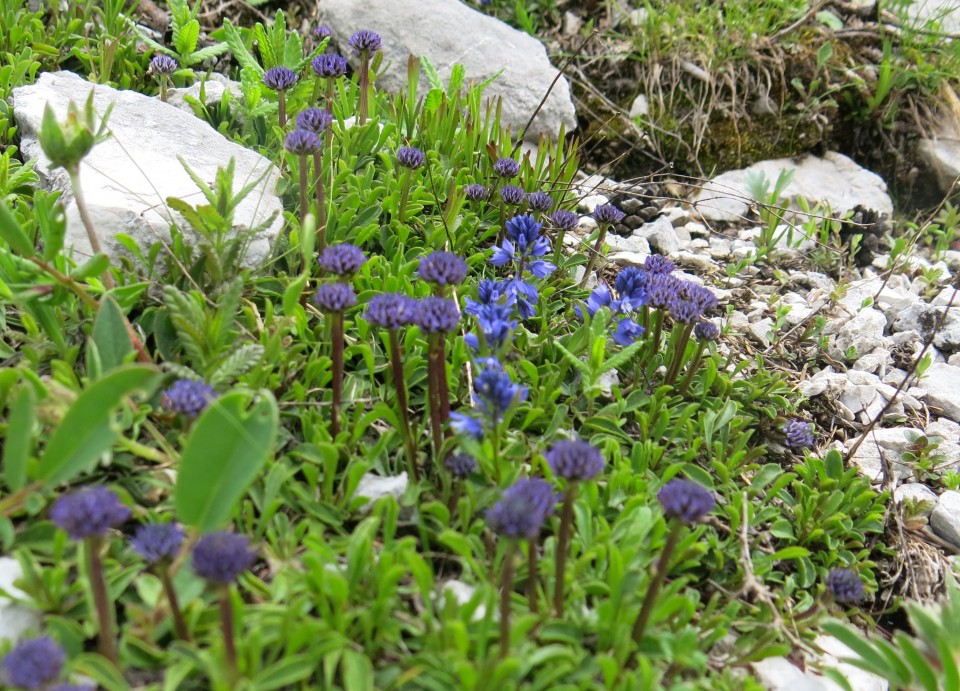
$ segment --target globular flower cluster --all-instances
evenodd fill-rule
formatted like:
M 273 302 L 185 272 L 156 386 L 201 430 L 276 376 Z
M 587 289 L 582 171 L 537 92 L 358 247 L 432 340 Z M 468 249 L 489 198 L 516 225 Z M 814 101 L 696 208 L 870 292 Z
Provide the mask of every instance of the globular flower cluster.
M 837 602 L 853 604 L 862 601 L 866 596 L 861 577 L 851 569 L 845 568 L 834 568 L 829 571 L 827 579 L 827 588 Z
M 432 334 L 453 332 L 457 327 L 460 320 L 460 312 L 456 304 L 453 300 L 437 296 L 424 298 L 419 303 L 412 321 L 425 333 Z
M 513 178 L 519 175 L 521 164 L 514 159 L 505 157 L 497 160 L 494 164 L 493 168 L 496 175 L 505 178 Z
M 539 191 L 537 192 L 533 192 L 527 195 L 527 201 L 528 209 L 535 212 L 544 213 L 553 208 L 554 203 L 553 199 L 548 193 Z
M 321 25 L 314 29 L 314 34 L 318 40 L 322 40 L 333 37 L 333 34 L 332 30 L 329 26 Z
M 382 42 L 381 36 L 373 31 L 364 29 L 353 34 L 348 41 L 348 45 L 357 53 L 372 53 L 381 49 Z
M 287 151 L 298 156 L 303 156 L 310 155 L 322 149 L 322 141 L 316 132 L 306 129 L 298 129 L 288 133 L 285 138 L 284 146 Z
M 326 272 L 340 276 L 350 276 L 358 272 L 367 259 L 360 248 L 350 243 L 327 246 L 319 255 L 318 262 L 321 268 Z
M 60 676 L 66 659 L 65 651 L 51 638 L 44 636 L 19 643 L 3 658 L 2 667 L 3 672 L 2 681 L 14 687 L 31 690 L 45 688 Z
M 538 478 L 521 478 L 504 491 L 499 501 L 488 510 L 485 517 L 489 527 L 499 535 L 506 538 L 531 540 L 537 537 L 547 518 L 552 515 L 560 497 L 545 480 Z
M 615 224 L 620 222 L 624 217 L 625 213 L 615 206 L 607 204 L 597 205 L 592 215 L 595 221 L 599 224 Z
M 205 382 L 186 379 L 179 379 L 168 389 L 164 391 L 162 399 L 163 407 L 173 412 L 183 414 L 191 418 L 197 417 L 217 396 L 212 387 Z
M 575 212 L 563 209 L 559 209 L 549 216 L 549 221 L 552 226 L 560 230 L 571 230 L 578 227 L 580 221 L 578 216 Z
M 499 193 L 504 204 L 511 206 L 521 206 L 526 200 L 526 193 L 521 187 L 513 185 L 505 185 L 499 189 Z
M 527 387 L 514 382 L 509 374 L 495 358 L 481 358 L 476 360 L 473 382 L 473 410 L 469 413 L 451 412 L 451 425 L 458 433 L 478 439 L 482 438 L 485 430 L 495 431 L 497 426 L 514 404 L 526 400 L 528 392 Z
M 194 571 L 203 579 L 220 584 L 227 584 L 233 581 L 244 571 L 250 568 L 256 560 L 257 554 L 250 546 L 249 538 L 240 534 L 224 531 L 208 533 L 201 538 L 193 548 L 192 561 Z
M 313 302 L 321 309 L 327 312 L 334 313 L 343 312 L 356 304 L 356 295 L 352 287 L 343 283 L 325 283 L 318 286 L 313 298 Z
M 505 226 L 505 237 L 500 246 L 494 247 L 491 263 L 495 266 L 513 265 L 513 277 L 501 282 L 498 289 L 499 293 L 496 299 L 503 298 L 506 304 L 515 305 L 520 318 L 527 319 L 535 315 L 539 292 L 535 285 L 526 279 L 526 273 L 536 278 L 545 278 L 556 270 L 556 265 L 541 258 L 552 250 L 549 240 L 541 235 L 542 224 L 530 215 L 521 215 L 509 219 Z M 493 295 L 485 301 L 482 294 L 480 302 L 491 302 Z
M 114 492 L 103 486 L 92 486 L 59 497 L 50 509 L 50 519 L 73 539 L 80 540 L 88 538 L 105 536 L 109 530 L 125 522 L 131 515 L 130 509 L 121 502 Z
M 491 190 L 484 185 L 476 183 L 470 184 L 464 187 L 464 193 L 467 199 L 474 202 L 488 199 Z
M 584 481 L 592 479 L 603 470 L 604 462 L 602 455 L 594 446 L 584 440 L 565 440 L 557 442 L 544 456 L 549 466 L 555 475 L 571 481 Z
M 697 323 L 694 328 L 694 336 L 701 341 L 707 341 L 716 340 L 720 334 L 720 328 L 715 322 L 704 320 Z
M 319 135 L 326 131 L 331 125 L 333 121 L 333 116 L 329 111 L 319 108 L 307 108 L 298 114 L 296 120 L 296 125 L 299 130 L 304 130 Z
M 812 447 L 815 443 L 815 439 L 812 423 L 807 422 L 796 419 L 791 419 L 782 425 L 782 430 L 785 436 L 785 446 L 796 449 L 808 447 Z
M 338 78 L 345 76 L 348 70 L 348 63 L 345 57 L 337 54 L 330 53 L 317 56 L 312 60 L 311 66 L 316 76 L 327 79 Z
M 299 78 L 296 72 L 284 66 L 276 66 L 265 71 L 263 78 L 263 84 L 272 90 L 279 91 L 284 91 L 288 90 L 297 84 Z
M 657 496 L 667 517 L 675 518 L 684 523 L 691 523 L 700 520 L 710 512 L 715 504 L 715 498 L 712 492 L 695 482 L 681 479 L 672 479 L 661 488 Z
M 382 293 L 373 297 L 368 303 L 364 316 L 366 320 L 375 326 L 392 330 L 396 330 L 412 323 L 419 307 L 417 301 L 407 295 L 399 293 Z
M 171 75 L 178 67 L 178 62 L 173 58 L 164 54 L 160 54 L 153 57 L 150 62 L 150 70 L 157 75 Z
M 179 550 L 185 537 L 183 529 L 175 523 L 158 523 L 141 525 L 131 540 L 132 549 L 150 564 L 173 558 Z
M 415 275 L 423 280 L 440 286 L 459 285 L 466 278 L 468 267 L 465 261 L 454 253 L 443 251 L 436 251 L 429 254 L 421 260 Z
M 464 478 L 475 472 L 478 466 L 477 461 L 472 455 L 462 452 L 448 455 L 444 461 L 444 466 L 451 475 L 456 478 Z
M 425 155 L 423 151 L 415 147 L 400 147 L 396 153 L 396 157 L 399 164 L 403 167 L 410 169 L 417 169 L 423 166 L 425 161 Z

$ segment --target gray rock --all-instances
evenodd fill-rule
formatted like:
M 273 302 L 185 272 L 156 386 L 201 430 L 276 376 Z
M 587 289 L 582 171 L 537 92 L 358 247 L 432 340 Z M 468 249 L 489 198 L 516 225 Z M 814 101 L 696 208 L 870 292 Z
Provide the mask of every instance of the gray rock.
M 231 98 L 242 98 L 241 83 L 228 79 L 219 73 L 213 72 L 207 77 L 186 88 L 170 88 L 167 93 L 167 103 L 177 107 L 189 113 L 194 114 L 193 106 L 185 100 L 188 96 L 205 105 L 210 106 L 220 102 L 225 92 L 229 93 Z M 201 100 L 201 90 L 204 94 Z
M 634 234 L 647 240 L 652 248 L 656 249 L 660 254 L 669 255 L 675 253 L 680 249 L 681 244 L 675 228 L 668 218 L 661 217 L 638 228 Z
M 937 306 L 921 302 L 915 302 L 901 310 L 893 320 L 891 327 L 894 331 L 918 331 L 924 340 L 933 335 L 933 344 L 940 350 L 950 352 L 960 350 L 960 301 L 948 310 L 945 306 Z M 936 328 L 942 318 L 943 323 L 940 329 Z
M 646 253 L 622 251 L 612 252 L 608 255 L 608 260 L 619 266 L 625 267 L 628 266 L 642 266 L 649 255 L 649 251 Z
M 782 194 L 795 209 L 795 199 L 802 197 L 813 203 L 826 203 L 834 214 L 844 213 L 859 205 L 889 214 L 894 210 L 885 184 L 879 176 L 861 167 L 844 155 L 830 151 L 822 157 L 806 156 L 797 161 L 786 159 L 762 161 L 748 168 L 725 172 L 704 185 L 694 198 L 694 206 L 704 219 L 716 221 L 741 221 L 747 214 L 753 200 L 747 182 L 749 176 L 755 173 L 763 173 L 772 186 L 782 170 L 795 170 L 794 178 Z
M 31 629 L 38 629 L 42 622 L 40 611 L 20 602 L 27 599 L 27 595 L 14 586 L 14 582 L 22 578 L 23 573 L 18 560 L 8 557 L 0 557 L 0 644 L 9 641 L 16 641 Z
M 798 667 L 784 657 L 769 657 L 758 661 L 750 663 L 751 670 L 759 682 L 769 691 L 825 691 L 824 686 L 817 680 L 810 678 Z
M 830 399 L 834 399 L 842 394 L 848 384 L 847 374 L 834 372 L 832 368 L 828 367 L 814 375 L 814 376 L 800 383 L 798 387 L 799 393 L 808 398 L 824 394 Z
M 869 434 L 851 459 L 851 464 L 858 468 L 859 472 L 872 482 L 877 483 L 883 480 L 881 454 L 890 463 L 893 473 L 898 480 L 912 479 L 914 475 L 912 468 L 901 461 L 903 452 L 913 443 L 912 439 L 921 432 L 913 428 L 874 428 Z M 852 447 L 855 440 L 848 440 L 847 447 Z
M 69 101 L 82 105 L 92 89 L 96 111 L 102 115 L 110 103 L 114 104 L 108 122 L 111 138 L 95 146 L 81 165 L 80 180 L 103 250 L 111 259 L 130 254 L 115 237 L 119 232 L 131 236 L 144 251 L 159 240 L 170 244 L 170 224 L 172 219 L 182 231 L 187 242 L 195 242 L 194 233 L 184 219 L 166 206 L 165 200 L 171 196 L 197 205 L 207 203 L 177 157 L 181 157 L 200 179 L 211 182 L 219 169 L 234 158 L 236 186 L 263 176 L 259 185 L 236 207 L 234 228 L 253 228 L 274 220 L 251 240 L 243 263 L 254 268 L 264 263 L 283 224 L 281 202 L 275 191 L 280 172 L 268 159 L 223 137 L 206 123 L 176 107 L 132 91 L 118 91 L 106 86 L 92 84 L 69 72 L 43 73 L 35 84 L 14 89 L 14 114 L 22 137 L 21 148 L 26 156 L 39 159 L 36 169 L 45 188 L 66 191 L 66 247 L 72 247 L 79 262 L 93 253 L 70 192 L 69 178 L 62 168 L 52 169 L 37 140 L 45 105 L 49 103 L 60 120 L 65 120 Z
M 856 658 L 855 652 L 839 640 L 831 636 L 819 635 L 814 642 L 814 646 L 819 649 L 822 653 L 814 663 L 819 669 L 831 668 L 836 670 L 845 677 L 850 687 L 858 691 L 888 691 L 889 683 L 878 675 L 866 671 L 845 662 L 840 662 L 844 658 Z M 831 680 L 825 677 L 817 677 L 826 691 L 840 691 L 841 687 Z M 808 670 L 808 676 L 812 675 Z
M 917 503 L 930 503 L 926 510 L 921 511 L 921 515 L 927 516 L 932 512 L 934 507 L 938 500 L 937 494 L 924 484 L 915 482 L 901 485 L 894 490 L 894 499 L 896 503 L 900 503 L 906 500 Z
M 928 436 L 938 436 L 946 440 L 955 442 L 960 440 L 960 424 L 945 418 L 940 418 L 927 425 L 924 431 Z
M 828 345 L 828 352 L 837 359 L 845 359 L 847 351 L 852 347 L 856 349 L 857 357 L 861 357 L 883 346 L 885 342 L 883 336 L 887 323 L 886 317 L 878 310 L 868 307 L 859 311 L 853 318 L 829 321 L 825 327 L 824 332 L 833 336 Z
M 919 385 L 927 390 L 925 401 L 929 406 L 938 408 L 943 411 L 943 416 L 955 422 L 960 422 L 960 367 L 941 363 L 935 363 L 926 371 Z
M 393 93 L 406 92 L 408 55 L 427 56 L 445 84 L 455 64 L 464 65 L 467 83 L 479 83 L 504 70 L 484 91 L 484 98 L 502 98 L 502 123 L 516 134 L 524 127 L 559 73 L 550 63 L 542 43 L 527 33 L 514 29 L 495 18 L 483 14 L 456 0 L 325 0 L 318 6 L 321 22 L 331 27 L 337 43 L 352 60 L 356 59 L 346 45 L 351 34 L 363 29 L 375 31 L 382 36 L 383 66 L 377 84 Z M 541 132 L 556 140 L 562 125 L 569 132 L 576 128 L 575 110 L 567 80 L 561 75 L 524 138 L 535 141 Z M 428 87 L 425 75 L 421 81 L 422 94 Z
M 930 516 L 930 526 L 936 534 L 960 549 L 960 492 L 949 490 L 942 493 Z
M 405 471 L 396 476 L 379 476 L 369 472 L 362 476 L 357 486 L 354 496 L 366 498 L 370 500 L 360 509 L 365 513 L 370 511 L 376 501 L 387 496 L 393 496 L 399 503 L 408 485 L 408 476 Z

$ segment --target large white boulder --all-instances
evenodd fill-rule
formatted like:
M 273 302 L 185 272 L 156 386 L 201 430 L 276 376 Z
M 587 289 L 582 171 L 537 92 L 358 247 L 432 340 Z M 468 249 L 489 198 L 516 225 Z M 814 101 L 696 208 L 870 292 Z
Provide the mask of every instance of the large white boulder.
M 60 121 L 65 120 L 69 101 L 82 106 L 92 90 L 97 113 L 102 115 L 110 104 L 114 104 L 107 123 L 111 138 L 95 146 L 80 166 L 80 183 L 104 252 L 112 258 L 129 253 L 115 237 L 119 233 L 129 234 L 144 251 L 159 240 L 170 244 L 170 224 L 175 223 L 189 243 L 196 239 L 186 220 L 166 206 L 168 197 L 179 198 L 197 207 L 208 203 L 181 163 L 178 156 L 207 184 L 212 184 L 218 169 L 235 160 L 234 191 L 262 176 L 259 184 L 235 209 L 234 230 L 258 227 L 273 217 L 273 222 L 251 240 L 243 263 L 254 268 L 267 260 L 273 240 L 282 228 L 281 202 L 275 190 L 280 171 L 266 158 L 227 139 L 203 121 L 174 106 L 132 91 L 119 91 L 107 86 L 93 84 L 70 72 L 44 73 L 36 83 L 13 90 L 13 110 L 22 138 L 21 148 L 25 156 L 38 159 L 37 170 L 45 187 L 66 192 L 67 244 L 81 263 L 93 252 L 71 195 L 69 177 L 62 168 L 53 168 L 41 149 L 38 138 L 45 106 L 49 103 Z
M 347 47 L 348 38 L 359 30 L 368 29 L 382 36 L 383 68 L 377 79 L 378 86 L 395 93 L 406 91 L 408 56 L 426 56 L 435 67 L 442 80 L 447 81 L 455 64 L 464 65 L 467 83 L 480 83 L 504 70 L 484 91 L 484 98 L 502 98 L 502 121 L 516 135 L 525 125 L 559 73 L 550 63 L 544 47 L 539 40 L 475 10 L 458 0 L 324 0 L 318 8 L 322 22 L 329 25 L 337 43 L 356 67 L 356 57 Z M 561 75 L 524 139 L 536 141 L 540 132 L 556 138 L 562 124 L 568 132 L 576 127 L 575 110 L 567 80 Z M 427 88 L 426 78 L 422 76 L 421 88 Z

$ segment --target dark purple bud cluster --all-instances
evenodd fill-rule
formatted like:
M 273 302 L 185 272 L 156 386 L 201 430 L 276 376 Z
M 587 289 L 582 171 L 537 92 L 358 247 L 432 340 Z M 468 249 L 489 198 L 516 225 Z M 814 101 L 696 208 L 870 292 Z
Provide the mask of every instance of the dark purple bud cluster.
M 299 80 L 297 73 L 287 67 L 281 66 L 277 66 L 266 70 L 263 77 L 263 84 L 272 90 L 279 91 L 284 91 L 289 89 L 296 85 Z
M 481 184 L 474 183 L 464 187 L 464 192 L 467 199 L 471 201 L 482 201 L 488 198 L 491 190 L 487 187 Z
M 149 69 L 156 75 L 170 75 L 179 67 L 178 62 L 173 58 L 164 54 L 156 55 L 151 59 Z
M 553 213 L 549 218 L 550 224 L 554 227 L 561 230 L 571 230 L 578 227 L 580 221 L 578 215 L 571 211 L 562 209 Z
M 397 162 L 403 167 L 410 169 L 417 169 L 423 166 L 425 161 L 425 153 L 416 147 L 402 147 L 396 151 Z
M 381 36 L 373 31 L 364 29 L 353 34 L 348 40 L 348 44 L 357 54 L 366 53 L 372 53 L 381 49 L 382 41 Z
M 331 53 L 317 56 L 311 61 L 311 66 L 316 76 L 323 78 L 339 78 L 345 76 L 348 70 L 348 62 L 343 56 Z
M 179 379 L 168 389 L 164 391 L 162 399 L 163 407 L 173 412 L 182 414 L 192 418 L 197 417 L 217 396 L 212 387 L 205 382 L 186 379 Z
M 829 591 L 837 602 L 855 604 L 865 599 L 866 595 L 861 577 L 853 570 L 846 568 L 834 568 L 829 571 L 826 583 Z
M 463 478 L 468 476 L 476 471 L 478 466 L 477 461 L 472 455 L 463 452 L 448 455 L 444 461 L 444 466 L 451 475 L 456 478 Z
M 701 341 L 707 341 L 716 340 L 720 334 L 720 327 L 714 322 L 704 320 L 697 323 L 694 328 L 694 336 Z
M 416 300 L 404 294 L 396 293 L 382 293 L 373 297 L 368 304 L 364 316 L 366 320 L 375 326 L 395 330 L 412 323 L 419 306 Z
M 317 39 L 322 41 L 322 40 L 330 38 L 334 35 L 333 34 L 332 29 L 328 26 L 322 25 L 314 28 L 314 34 Z
M 797 419 L 791 419 L 783 424 L 782 429 L 785 436 L 785 446 L 796 449 L 815 446 L 815 439 L 812 423 L 807 422 Z
M 552 197 L 547 193 L 538 191 L 527 195 L 527 204 L 529 209 L 535 212 L 544 213 L 553 208 L 554 202 Z
M 710 512 L 715 504 L 714 494 L 698 483 L 681 479 L 673 479 L 666 483 L 657 495 L 665 513 L 668 517 L 677 519 L 684 523 L 692 523 L 700 520 Z
M 486 520 L 489 527 L 502 537 L 516 539 L 535 539 L 549 516 L 553 513 L 559 496 L 545 480 L 538 478 L 521 478 L 503 492 L 502 498 L 487 511 Z
M 424 332 L 429 334 L 440 333 L 448 333 L 456 330 L 460 320 L 460 312 L 455 301 L 442 297 L 427 297 L 420 301 L 414 317 L 414 322 Z
M 92 486 L 64 495 L 57 499 L 50 510 L 50 517 L 53 522 L 75 540 L 105 536 L 109 530 L 125 522 L 131 515 L 130 509 L 122 503 L 115 493 L 103 486 Z
M 10 686 L 28 690 L 43 689 L 56 680 L 61 674 L 66 658 L 64 650 L 52 639 L 44 636 L 18 643 L 3 659 L 2 665 L 3 675 L 1 680 Z
M 583 440 L 576 440 L 572 441 L 564 440 L 556 443 L 545 455 L 546 461 L 555 475 L 571 481 L 584 481 L 592 479 L 602 471 L 604 466 L 604 460 L 599 451 L 594 446 Z
M 499 191 L 502 200 L 506 205 L 517 206 L 522 205 L 526 199 L 526 193 L 521 187 L 512 185 L 504 185 Z
M 441 286 L 458 285 L 466 278 L 468 267 L 465 261 L 455 254 L 444 251 L 435 251 L 422 259 L 416 272 L 417 276 L 424 280 Z
M 512 158 L 500 158 L 494 163 L 493 170 L 497 176 L 505 178 L 513 178 L 519 175 L 521 164 Z
M 328 246 L 321 252 L 318 258 L 318 263 L 324 271 L 340 276 L 349 276 L 358 272 L 367 259 L 360 248 L 352 244 L 344 243 Z
M 298 156 L 303 156 L 310 155 L 322 149 L 322 139 L 318 136 L 316 132 L 305 129 L 296 129 L 285 136 L 284 146 L 287 151 Z
M 618 223 L 624 218 L 624 214 L 620 209 L 615 206 L 606 204 L 596 206 L 592 215 L 595 221 L 599 224 L 614 224 Z
M 305 130 L 317 134 L 321 134 L 330 127 L 333 121 L 333 116 L 329 111 L 318 108 L 307 108 L 298 114 L 296 120 L 296 125 L 299 130 Z
M 154 523 L 140 526 L 131 541 L 131 546 L 136 553 L 151 564 L 164 560 L 174 559 L 185 537 L 184 531 L 175 523 Z
M 251 548 L 249 539 L 243 535 L 225 531 L 210 533 L 202 537 L 193 548 L 192 559 L 193 569 L 201 578 L 219 584 L 227 584 L 232 582 L 244 571 L 250 568 L 256 560 L 256 552 Z
M 338 283 L 322 283 L 317 289 L 313 297 L 313 303 L 322 310 L 331 313 L 340 313 L 352 307 L 356 304 L 356 295 L 353 288 L 348 284 L 336 282 Z

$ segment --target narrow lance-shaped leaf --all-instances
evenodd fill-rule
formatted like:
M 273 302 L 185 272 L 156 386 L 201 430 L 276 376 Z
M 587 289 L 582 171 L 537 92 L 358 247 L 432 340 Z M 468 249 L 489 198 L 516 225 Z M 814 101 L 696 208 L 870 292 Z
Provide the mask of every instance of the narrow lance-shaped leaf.
M 10 490 L 15 491 L 23 488 L 26 484 L 30 445 L 35 418 L 35 397 L 32 385 L 28 383 L 20 387 L 11 405 L 3 449 L 3 468 L 5 481 Z
M 221 527 L 228 519 L 249 485 L 258 475 L 273 447 L 278 432 L 279 418 L 277 404 L 273 396 L 266 392 L 259 394 L 249 409 L 250 395 L 241 391 L 218 398 L 207 408 L 197 421 L 182 453 L 175 494 L 175 504 L 178 516 L 184 524 L 206 531 Z

